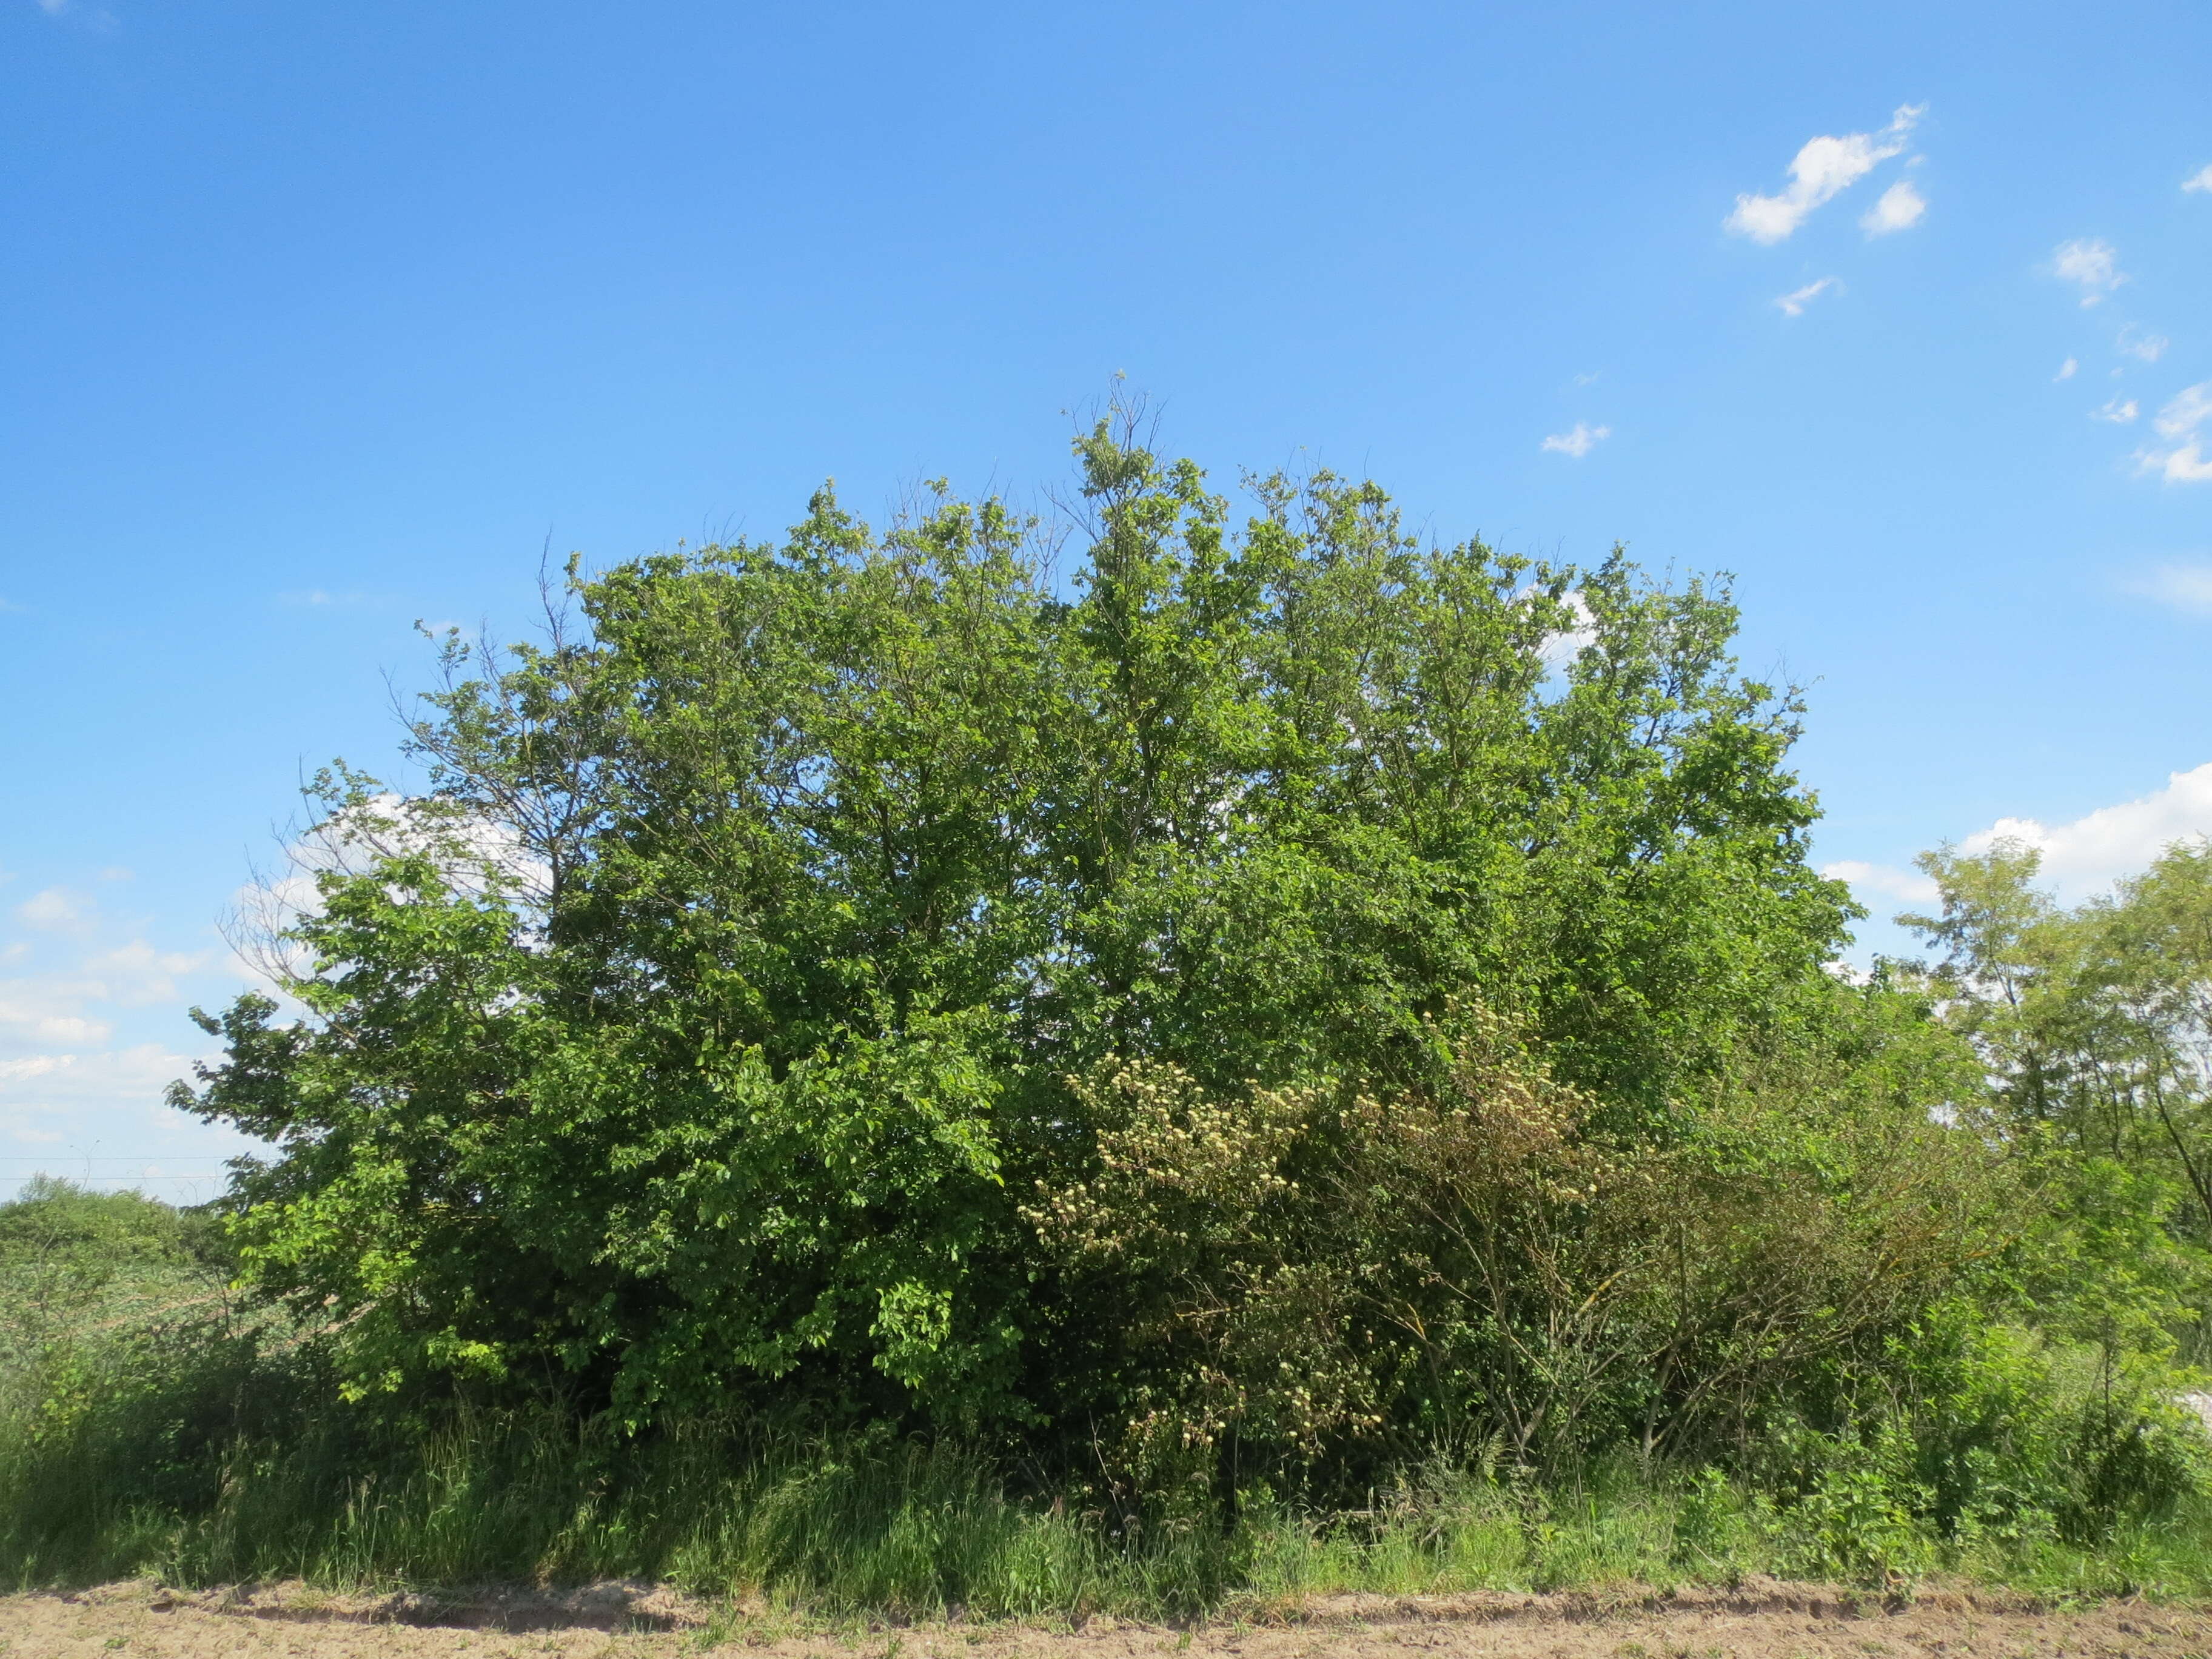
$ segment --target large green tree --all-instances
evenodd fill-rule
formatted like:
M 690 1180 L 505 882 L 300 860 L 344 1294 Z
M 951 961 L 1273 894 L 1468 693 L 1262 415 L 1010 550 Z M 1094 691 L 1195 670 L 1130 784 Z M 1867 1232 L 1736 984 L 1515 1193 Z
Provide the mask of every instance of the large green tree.
M 572 614 L 544 640 L 489 655 L 456 644 L 411 738 L 430 785 L 405 800 L 344 774 L 325 781 L 317 900 L 289 927 L 294 1013 L 247 996 L 216 1020 L 229 1056 L 179 1098 L 274 1143 L 240 1172 L 234 1222 L 251 1277 L 322 1317 L 360 1389 L 448 1372 L 557 1388 L 639 1417 L 719 1399 L 946 1423 L 1071 1419 L 1151 1388 L 1139 1328 L 1197 1283 L 1185 1269 L 1158 1295 L 1069 1256 L 1049 1210 L 1132 1142 L 1125 1078 L 1168 1079 L 1160 1133 L 1185 1146 L 1206 1122 L 1262 1122 L 1262 1098 L 1304 1101 L 1307 1127 L 1267 1143 L 1259 1196 L 1327 1163 L 1308 1231 L 1389 1209 L 1376 1234 L 1476 1213 L 1456 1169 L 1501 1170 L 1492 1152 L 1413 1156 L 1374 1125 L 1419 1127 L 1486 1078 L 1577 1145 L 1696 1161 L 1697 1105 L 1834 988 L 1821 972 L 1852 913 L 1805 860 L 1814 803 L 1788 768 L 1796 704 L 1735 671 L 1726 588 L 1650 585 L 1620 556 L 1583 572 L 1411 536 L 1380 489 L 1331 477 L 1251 479 L 1243 523 L 1190 462 L 1166 463 L 1105 422 L 1079 437 L 1080 498 L 1049 525 L 939 490 L 882 534 L 823 492 L 787 538 L 645 557 L 571 582 Z M 1497 1226 L 1574 1229 L 1585 1186 L 1501 1187 Z M 1738 1350 L 1709 1330 L 1620 1349 L 1633 1366 Z M 1389 1395 L 1443 1351 L 1413 1345 L 1344 1397 Z M 1524 1316 L 1461 1284 L 1462 1323 Z M 1453 1360 L 1528 1346 L 1494 1332 Z M 1478 1403 L 1496 1378 L 1452 1383 Z

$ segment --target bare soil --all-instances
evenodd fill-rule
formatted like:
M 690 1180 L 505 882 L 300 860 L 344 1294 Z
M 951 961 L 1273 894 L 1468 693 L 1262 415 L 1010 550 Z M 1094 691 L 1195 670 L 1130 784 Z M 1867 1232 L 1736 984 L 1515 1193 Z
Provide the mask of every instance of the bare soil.
M 1523 1659 L 1787 1659 L 1790 1656 L 2212 1656 L 2212 1616 L 2203 1610 L 2124 1601 L 2061 1611 L 2000 1594 L 1933 1589 L 1886 1598 L 1810 1585 L 1768 1582 L 1662 1596 L 1650 1594 L 1334 1598 L 1183 1629 L 1094 1619 L 1079 1629 L 956 1621 L 897 1626 L 800 1623 L 760 1608 L 718 1608 L 656 1586 L 615 1582 L 569 1591 L 505 1589 L 457 1596 L 333 1596 L 291 1584 L 181 1593 L 141 1582 L 76 1593 L 0 1596 L 0 1655 L 21 1659 L 123 1654 L 135 1659 L 216 1659 L 216 1656 L 505 1659 L 509 1656 L 668 1659 L 716 1649 L 735 1659 L 1448 1659 L 1485 1655 Z

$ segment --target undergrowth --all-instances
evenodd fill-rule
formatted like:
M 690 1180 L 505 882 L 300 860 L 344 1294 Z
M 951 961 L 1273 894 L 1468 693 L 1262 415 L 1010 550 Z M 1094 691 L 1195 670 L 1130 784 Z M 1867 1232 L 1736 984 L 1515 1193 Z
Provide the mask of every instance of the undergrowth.
M 1896 1368 L 1914 1379 L 1917 1405 L 1822 1425 L 1778 1420 L 1720 1462 L 1601 1455 L 1541 1472 L 1507 1463 L 1496 1440 L 1413 1463 L 1361 1499 L 1329 1501 L 1258 1480 L 1196 1504 L 1115 1500 L 998 1447 L 873 1431 L 830 1436 L 770 1431 L 739 1415 L 685 1417 L 641 1433 L 556 1407 L 345 1401 L 312 1336 L 230 1301 L 220 1247 L 175 1212 L 130 1196 L 100 1199 L 54 1186 L 0 1214 L 0 1586 L 64 1586 L 146 1574 L 183 1586 L 290 1578 L 338 1591 L 632 1577 L 827 1616 L 1173 1617 L 1279 1606 L 1316 1595 L 1730 1583 L 1759 1573 L 1899 1588 L 1942 1573 L 2064 1597 L 2212 1595 L 2212 1488 L 2203 1431 L 2167 1401 L 2178 1376 L 1957 1317 L 1922 1329 Z
M 131 1421 L 85 1417 L 70 1437 L 27 1437 L 15 1422 L 0 1452 L 0 1577 L 15 1589 L 149 1575 L 183 1585 L 292 1578 L 346 1592 L 502 1582 L 575 1583 L 613 1577 L 661 1580 L 702 1596 L 758 1596 L 776 1606 L 830 1614 L 1179 1617 L 1347 1592 L 1401 1594 L 1735 1583 L 1753 1574 L 1844 1580 L 1893 1589 L 1938 1571 L 2073 1598 L 2130 1593 L 2190 1597 L 2212 1593 L 2212 1505 L 2193 1491 L 2153 1515 L 2119 1518 L 2094 1535 L 2069 1537 L 2053 1516 L 1942 1530 L 1875 1461 L 1840 1456 L 1795 1498 L 1722 1474 L 1614 1461 L 1550 1479 L 1439 1464 L 1360 1510 L 1316 1512 L 1256 1489 L 1234 1517 L 1146 1528 L 1009 1490 L 992 1458 L 968 1448 L 877 1439 L 757 1439 L 736 1425 L 695 1422 L 640 1441 L 548 1412 L 462 1412 L 407 1442 L 334 1417 L 285 1439 L 240 1439 L 223 1448 L 193 1487 L 161 1479 L 160 1413 Z

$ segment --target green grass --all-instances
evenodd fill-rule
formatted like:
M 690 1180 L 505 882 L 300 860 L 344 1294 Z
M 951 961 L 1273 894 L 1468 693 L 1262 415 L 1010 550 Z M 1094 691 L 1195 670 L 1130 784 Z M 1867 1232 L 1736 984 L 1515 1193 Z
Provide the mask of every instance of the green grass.
M 269 1314 L 242 1322 L 222 1296 L 220 1267 L 196 1258 L 158 1206 L 61 1192 L 41 1232 L 0 1254 L 0 1587 L 64 1586 L 147 1574 L 184 1586 L 291 1578 L 340 1592 L 642 1577 L 714 1599 L 748 1597 L 807 1615 L 1176 1618 L 1349 1592 L 1410 1594 L 1728 1583 L 1757 1573 L 1894 1586 L 1941 1573 L 2070 1600 L 2134 1592 L 2177 1599 L 2212 1596 L 2212 1486 L 2194 1428 L 2177 1423 L 2098 1439 L 2065 1438 L 2099 1396 L 2078 1376 L 2063 1400 L 2034 1394 L 2036 1368 L 2017 1364 L 1953 1411 L 1948 1433 L 1778 1442 L 1762 1480 L 1618 1457 L 1542 1481 L 1440 1458 L 1353 1511 L 1310 1510 L 1261 1488 L 1242 1493 L 1233 1523 L 1212 1504 L 1138 1523 L 1009 1486 L 1001 1463 L 979 1448 L 884 1438 L 776 1437 L 740 1420 L 690 1420 L 641 1439 L 552 1409 L 443 1409 L 427 1427 L 340 1401 L 306 1345 Z M 2148 1515 L 2082 1508 L 2082 1492 L 2139 1493 L 2165 1483 Z M 1929 1480 L 1974 1477 L 1939 1531 Z M 2080 1447 L 2094 1445 L 2099 1479 L 2085 1481 Z
M 293 1577 L 338 1591 L 641 1577 L 709 1597 L 762 1596 L 773 1605 L 824 1614 L 1176 1617 L 1344 1592 L 1404 1594 L 1726 1583 L 1758 1573 L 1894 1583 L 1936 1571 L 2079 1599 L 2133 1591 L 2182 1598 L 2212 1595 L 2212 1511 L 2195 1498 L 2163 1522 L 2122 1527 L 2091 1548 L 2040 1535 L 1942 1540 L 1885 1521 L 1855 1559 L 1837 1553 L 1834 1516 L 1624 1461 L 1548 1486 L 1443 1469 L 1361 1514 L 1312 1516 L 1268 1500 L 1249 1502 L 1234 1527 L 1198 1523 L 1116 1537 L 1103 1522 L 1010 1495 L 983 1458 L 951 1446 L 751 1440 L 733 1426 L 699 1423 L 641 1445 L 544 1413 L 465 1413 L 405 1449 L 328 1433 L 230 1448 L 200 1492 L 161 1500 L 88 1423 L 86 1439 L 0 1442 L 0 1577 L 19 1587 L 150 1574 L 185 1585 Z
M 1626 1461 L 1594 1471 L 1588 1480 L 1544 1489 L 1449 1475 L 1377 1518 L 1273 1516 L 1253 1530 L 1243 1593 L 1265 1602 L 1356 1591 L 1404 1595 L 1484 1590 L 1547 1591 L 1735 1584 L 1756 1575 L 1899 1587 L 1936 1574 L 2021 1589 L 2055 1599 L 2094 1599 L 2123 1593 L 2193 1600 L 2212 1594 L 2212 1504 L 2193 1498 L 2160 1522 L 2119 1526 L 2093 1547 L 2069 1545 L 2053 1536 L 1941 1538 L 1930 1529 L 1888 1528 L 1869 1546 L 1839 1553 L 1834 1534 L 1802 1506 L 1786 1506 L 1711 1476 L 1692 1480 L 1677 1472 L 1645 1473 Z
M 922 1616 L 962 1608 L 988 1616 L 1039 1616 L 1097 1609 L 1194 1611 L 1218 1596 L 1221 1541 L 1115 1552 L 1095 1526 L 1008 1498 L 981 1460 L 951 1449 L 780 1441 L 754 1447 L 730 1429 L 699 1425 L 638 1447 L 547 1413 L 464 1415 L 404 1453 L 331 1436 L 232 1448 L 196 1505 L 149 1503 L 97 1445 L 0 1445 L 0 1577 L 15 1584 L 84 1582 L 145 1572 L 186 1584 L 295 1577 L 337 1590 L 643 1576 L 706 1595 L 755 1594 L 814 1610 Z

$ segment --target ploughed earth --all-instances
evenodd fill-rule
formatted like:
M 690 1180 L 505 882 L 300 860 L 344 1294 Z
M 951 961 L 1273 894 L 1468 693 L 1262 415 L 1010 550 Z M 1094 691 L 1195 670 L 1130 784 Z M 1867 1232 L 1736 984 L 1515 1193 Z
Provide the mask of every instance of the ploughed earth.
M 1923 1587 L 1909 1597 L 1756 1580 L 1732 1590 L 1328 1598 L 1182 1628 L 1094 1618 L 1079 1628 L 1001 1622 L 833 1623 L 690 1601 L 662 1587 L 617 1582 L 573 1590 L 501 1589 L 447 1595 L 334 1595 L 283 1583 L 189 1593 L 132 1582 L 76 1593 L 0 1596 L 0 1656 L 126 1655 L 136 1659 L 215 1659 L 215 1656 L 503 1659 L 525 1654 L 653 1659 L 712 1651 L 770 1659 L 1433 1659 L 1484 1655 L 1619 1659 L 1784 1659 L 1788 1656 L 2212 1656 L 2212 1610 L 2124 1601 L 2062 1609 L 2002 1592 Z

